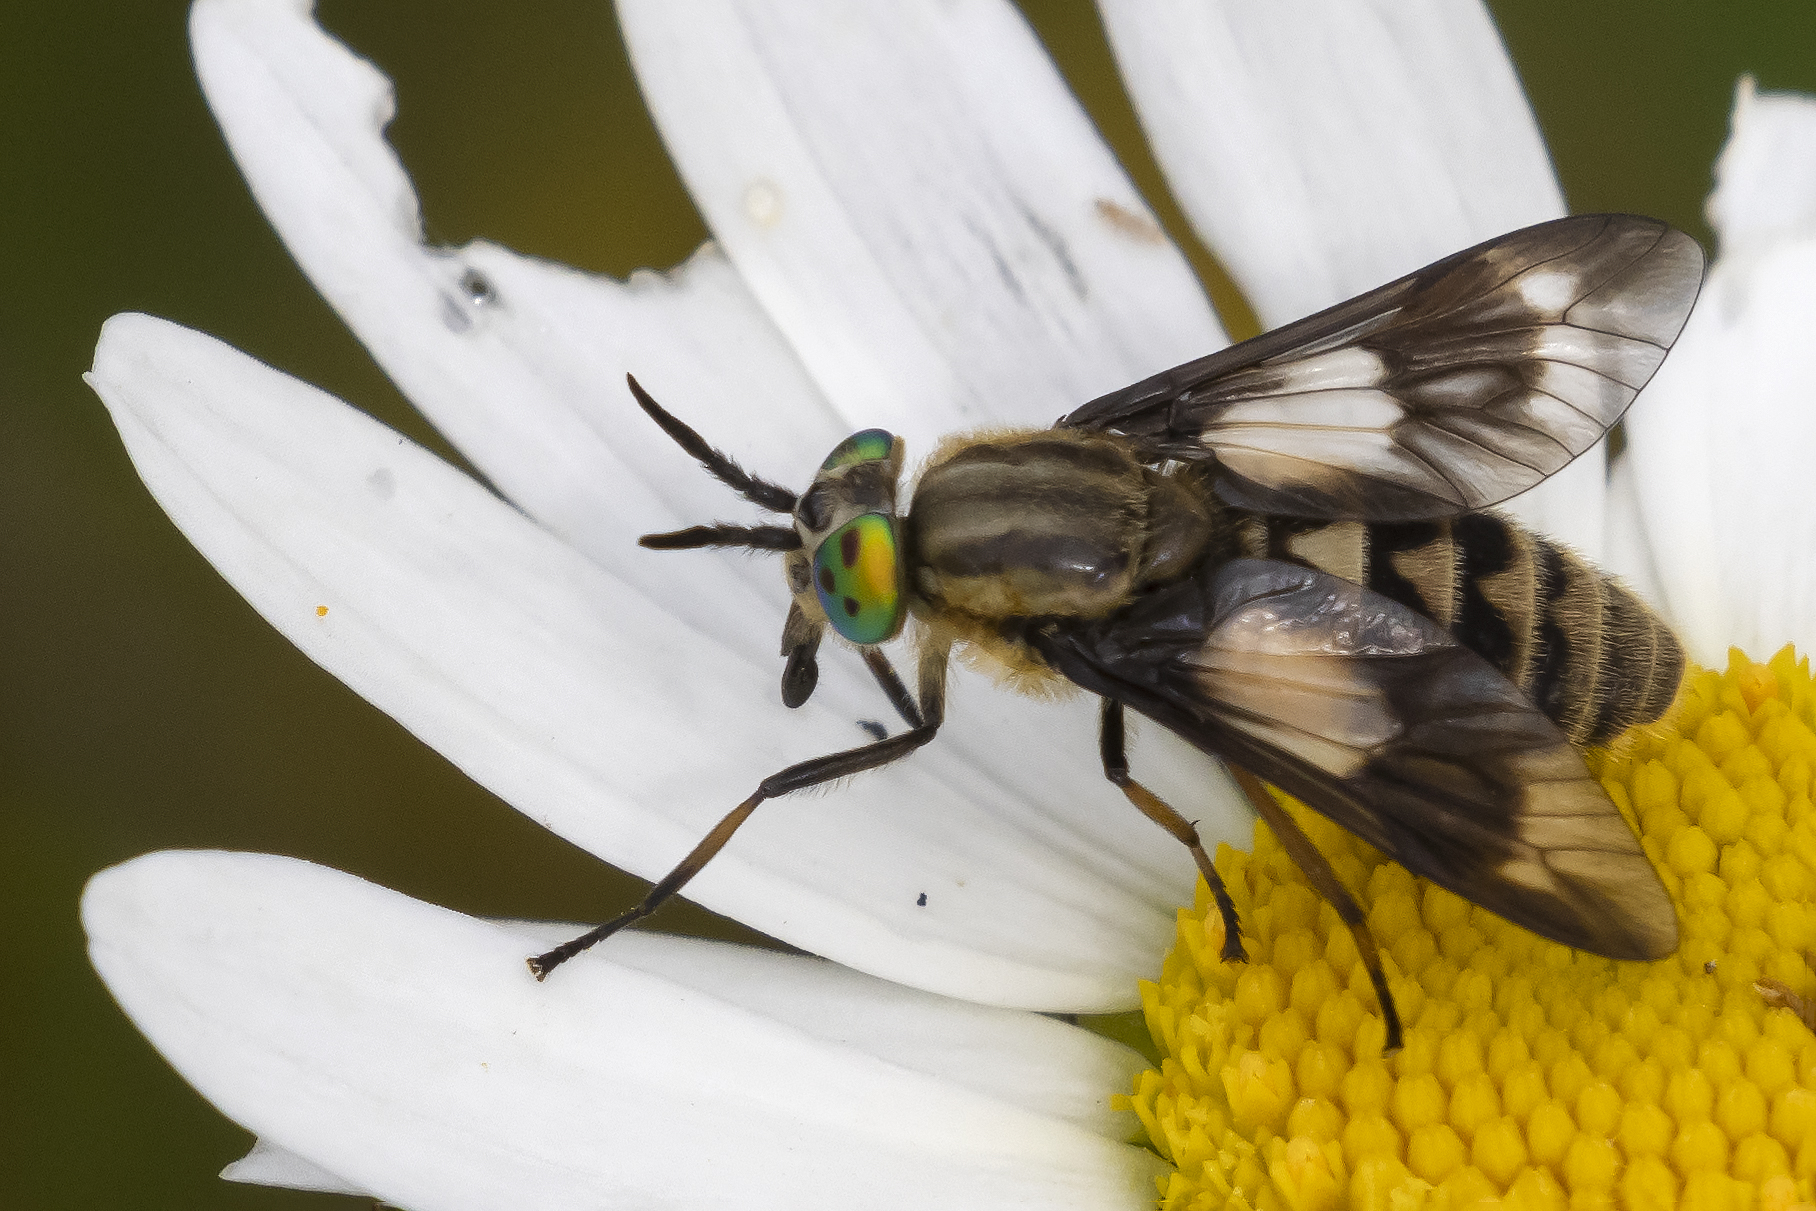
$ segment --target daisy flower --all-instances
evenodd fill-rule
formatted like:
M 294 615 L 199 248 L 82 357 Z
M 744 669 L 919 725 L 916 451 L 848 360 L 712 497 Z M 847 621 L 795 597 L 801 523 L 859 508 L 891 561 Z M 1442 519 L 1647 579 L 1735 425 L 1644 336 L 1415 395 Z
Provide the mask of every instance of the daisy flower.
M 1708 213 L 1721 248 L 1689 325 L 1627 424 L 1630 446 L 1613 473 L 1607 559 L 1669 610 L 1699 660 L 1666 720 L 1636 730 L 1590 764 L 1640 837 L 1679 909 L 1681 947 L 1662 963 L 1614 962 L 1539 939 L 1409 872 L 1322 818 L 1288 803 L 1364 904 L 1408 1031 L 1400 1054 L 1381 1057 L 1381 1024 L 1352 940 L 1262 825 L 1252 855 L 1225 848 L 1218 865 L 1260 943 L 1244 968 L 1220 963 L 1221 919 L 1204 897 L 1181 921 L 1161 979 L 1144 984 L 1145 1018 L 1167 1055 L 1127 1099 L 1176 1169 L 1163 1184 L 1163 1208 L 1657 1207 L 1783 1209 L 1816 1204 L 1816 807 L 1816 691 L 1807 654 L 1816 638 L 1816 510 L 1795 487 L 1816 446 L 1809 344 L 1798 336 L 1816 314 L 1816 157 L 1816 98 L 1761 95 L 1743 78 Z M 1763 652 L 1792 638 L 1764 665 L 1726 642 Z
M 764 774 L 793 759 L 850 746 L 880 704 L 852 660 L 826 659 L 816 698 L 798 713 L 751 709 L 775 695 L 783 590 L 762 561 L 640 554 L 631 538 L 723 515 L 731 503 L 632 409 L 620 386 L 626 370 L 750 468 L 800 477 L 852 429 L 884 425 L 924 453 L 940 433 L 987 422 L 1041 424 L 1085 399 L 1224 343 L 1199 287 L 1012 8 L 993 0 L 831 12 L 799 3 L 621 4 L 620 19 L 651 111 L 716 240 L 674 271 L 609 282 L 484 245 L 426 247 L 410 186 L 381 136 L 392 107 L 384 79 L 321 32 L 300 0 L 200 0 L 191 33 L 203 88 L 257 197 L 296 259 L 404 391 L 489 482 L 477 483 L 344 405 L 204 336 L 140 315 L 109 321 L 91 375 L 144 481 L 197 547 L 287 638 L 521 811 L 627 871 L 658 877 Z M 693 898 L 837 964 L 652 936 L 626 936 L 539 986 L 520 962 L 561 930 L 471 921 L 304 863 L 258 855 L 156 854 L 97 875 L 83 901 L 95 965 L 138 1026 L 206 1096 L 261 1137 L 232 1178 L 370 1194 L 407 1207 L 842 1204 L 1144 1206 L 1164 1166 L 1130 1139 L 1138 1107 L 1109 1107 L 1142 1065 L 1130 1051 L 1026 1010 L 1110 1011 L 1132 1006 L 1193 886 L 1189 858 L 1117 804 L 1098 770 L 1089 704 L 1005 702 L 978 679 L 958 678 L 938 743 L 825 799 L 771 802 L 688 890 Z M 1183 206 L 1271 328 L 1493 234 L 1563 213 L 1542 144 L 1487 16 L 1467 4 L 1378 11 L 1336 3 L 1288 11 L 1106 4 L 1106 27 L 1148 134 Z M 1591 457 L 1520 505 L 1533 525 L 1636 569 L 1675 608 L 1662 557 L 1680 539 L 1631 506 L 1605 546 L 1604 477 Z M 1143 778 L 1220 837 L 1248 843 L 1249 817 L 1213 767 L 1156 728 L 1134 753 Z M 1643 500 L 1654 475 L 1693 474 L 1707 451 L 1647 448 L 1636 432 L 1628 478 Z M 1793 505 L 1763 484 L 1755 508 Z

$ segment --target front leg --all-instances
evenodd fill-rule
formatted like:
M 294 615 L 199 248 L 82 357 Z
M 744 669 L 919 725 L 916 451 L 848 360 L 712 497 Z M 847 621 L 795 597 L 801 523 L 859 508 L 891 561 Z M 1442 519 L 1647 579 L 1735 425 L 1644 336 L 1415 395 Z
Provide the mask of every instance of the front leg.
M 880 647 L 864 649 L 863 657 L 873 676 L 898 714 L 911 729 L 923 726 L 924 720 L 913 696 L 909 694 L 887 657 Z M 940 682 L 943 690 L 943 672 Z M 923 699 L 926 689 L 923 685 Z
M 886 765 L 911 753 L 934 738 L 943 720 L 944 686 L 948 649 L 940 646 L 922 653 L 919 671 L 920 704 L 903 711 L 904 716 L 917 715 L 922 722 L 908 731 L 870 744 L 795 764 L 764 779 L 754 793 L 726 815 L 674 869 L 657 882 L 639 905 L 548 952 L 526 960 L 531 971 L 539 981 L 564 962 L 634 922 L 649 916 L 700 872 L 763 801 Z
M 1104 697 L 1100 725 L 1100 751 L 1105 775 L 1144 814 L 1188 847 L 1217 905 L 1224 924 L 1225 936 L 1220 957 L 1227 962 L 1246 961 L 1246 953 L 1241 941 L 1237 911 L 1218 872 L 1203 847 L 1195 826 L 1164 801 L 1131 777 L 1126 756 L 1124 706 L 1119 700 Z

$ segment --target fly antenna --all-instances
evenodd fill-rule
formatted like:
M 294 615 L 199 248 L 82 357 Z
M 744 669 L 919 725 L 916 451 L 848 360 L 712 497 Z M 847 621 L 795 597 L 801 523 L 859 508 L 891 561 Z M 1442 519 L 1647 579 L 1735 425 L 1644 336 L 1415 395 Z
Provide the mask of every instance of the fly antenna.
M 675 550 L 708 547 L 732 547 L 771 551 L 787 551 L 801 548 L 803 544 L 798 532 L 794 528 L 777 526 L 746 526 L 718 523 L 691 527 L 678 531 L 643 535 L 638 544 L 649 550 Z
M 755 504 L 778 513 L 793 513 L 797 503 L 797 495 L 788 489 L 746 472 L 735 460 L 709 445 L 697 432 L 664 409 L 641 386 L 633 375 L 626 374 L 627 384 L 642 409 L 686 452 L 703 465 L 708 472 Z

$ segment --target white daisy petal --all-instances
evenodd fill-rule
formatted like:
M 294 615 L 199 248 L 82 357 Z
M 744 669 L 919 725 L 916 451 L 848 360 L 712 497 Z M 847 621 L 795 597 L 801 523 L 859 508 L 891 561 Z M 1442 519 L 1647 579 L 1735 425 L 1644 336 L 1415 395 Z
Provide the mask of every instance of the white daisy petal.
M 614 940 L 608 960 L 770 1019 L 833 1046 L 852 1049 L 1034 1113 L 1067 1121 L 1115 1142 L 1131 1139 L 1137 1126 L 1131 1113 L 1112 1111 L 1105 1091 L 1126 1089 L 1147 1062 L 1134 1051 L 1045 1017 L 944 998 L 864 976 L 830 962 L 684 938 L 630 932 Z M 367 1194 L 347 1181 L 278 1146 L 262 1141 L 222 1173 L 229 1180 L 314 1190 Z M 574 936 L 582 928 L 571 924 L 505 922 L 525 953 L 536 953 Z
M 806 472 L 852 428 L 827 405 L 724 257 L 709 246 L 672 275 L 638 274 L 625 284 L 534 260 L 482 242 L 457 250 L 424 245 L 416 196 L 382 132 L 394 109 L 388 80 L 313 24 L 310 0 L 200 0 L 191 11 L 191 36 L 199 79 L 233 152 L 263 210 L 304 271 L 410 399 L 508 498 L 561 536 L 651 593 L 659 592 L 673 561 L 625 558 L 632 535 L 697 522 L 728 511 L 728 493 L 689 464 L 636 407 L 623 383 L 626 371 L 759 473 L 788 477 Z M 774 571 L 738 560 L 733 574 L 773 583 Z
M 723 515 L 728 493 L 689 464 L 627 401 L 618 376 L 630 367 L 671 406 L 755 469 L 785 480 L 870 415 L 834 419 L 724 259 L 708 249 L 675 278 L 638 277 L 624 287 L 478 245 L 456 253 L 422 247 L 414 196 L 380 133 L 391 108 L 388 86 L 374 70 L 320 32 L 294 0 L 209 0 L 196 8 L 191 30 L 204 86 L 254 190 L 302 264 L 409 394 L 513 501 L 649 598 L 751 661 L 772 662 L 785 600 L 771 562 L 723 556 L 651 556 L 631 548 L 633 535 Z M 960 675 L 953 686 L 952 727 L 939 743 L 950 787 L 995 787 L 998 803 L 1013 802 L 1013 830 L 1105 872 L 1099 877 L 1138 888 L 1144 939 L 1191 878 L 1188 862 L 1098 782 L 1089 702 L 1022 704 Z M 1182 358 L 1222 341 L 1175 252 L 1130 235 L 1131 193 L 1106 242 L 1057 226 L 1093 299 L 1067 321 L 1111 333 L 1091 351 L 1175 337 Z M 1168 735 L 1156 734 L 1140 753 L 1143 776 L 1204 819 L 1207 834 L 1247 839 L 1247 812 L 1217 773 Z M 844 722 L 831 748 L 851 744 L 850 723 L 881 708 L 857 661 L 828 652 L 815 702 Z M 1079 117 L 1053 176 L 1115 201 L 1126 184 Z M 809 755 L 814 736 L 773 710 L 773 684 L 758 698 L 737 702 L 739 724 L 767 732 L 769 752 Z M 1173 286 L 1141 297 L 1169 309 L 1171 328 L 1113 293 L 1138 282 Z M 1053 180 L 1020 171 L 988 196 L 1053 196 Z M 1022 46 L 1039 64 L 1042 92 L 1026 105 L 1056 103 L 1077 114 L 1043 58 Z M 1069 343 L 1029 355 L 1040 366 L 1075 355 Z M 893 346 L 886 328 L 853 320 L 868 338 Z M 982 213 L 951 222 L 987 230 L 997 220 Z M 898 116 L 907 143 L 924 119 Z M 710 411 L 731 400 L 754 406 L 716 417 Z M 775 765 L 774 757 L 745 769 L 752 780 Z M 1042 422 L 1081 396 L 1040 408 Z M 923 418 L 907 421 L 925 435 L 942 427 Z M 1011 15 L 1008 28 L 1025 44 L 1027 31 Z M 1078 737 L 1054 753 L 1053 736 Z M 995 296 L 968 286 L 966 299 Z
M 1726 592 L 1716 569 L 1721 565 L 1715 495 L 1707 463 L 1714 430 L 1727 422 L 1714 408 L 1709 392 L 1718 389 L 1726 354 L 1709 314 L 1721 271 L 1718 265 L 1706 281 L 1697 305 L 1671 353 L 1626 418 L 1629 446 L 1622 461 L 1631 468 L 1644 536 L 1667 616 L 1698 662 L 1720 661 L 1728 644 L 1740 641 L 1729 627 Z
M 789 1026 L 827 1044 L 852 1049 L 1037 1114 L 1064 1120 L 1116 1142 L 1130 1139 L 1138 1128 L 1133 1113 L 1111 1111 L 1106 1091 L 1126 1090 L 1147 1061 L 1133 1050 L 1038 1014 L 979 1005 L 889 983 L 819 958 L 787 955 L 689 938 L 632 932 L 615 941 L 610 960 Z M 576 936 L 573 924 L 507 922 L 530 954 Z
M 1721 255 L 1728 257 L 1770 250 L 1778 241 L 1804 239 L 1816 234 L 1816 100 L 1805 94 L 1781 93 L 1760 94 L 1752 77 L 1744 76 L 1737 82 L 1730 137 L 1715 166 L 1716 187 L 1707 204 L 1707 217 L 1719 234 Z
M 676 560 L 668 595 L 655 601 L 598 567 L 448 466 L 350 408 L 198 334 L 142 315 L 109 321 L 91 375 L 147 485 L 173 519 L 246 599 L 303 651 L 537 822 L 648 879 L 663 874 L 766 774 L 786 762 L 854 746 L 881 696 L 843 698 L 835 686 L 792 714 L 774 707 L 779 660 L 753 662 L 674 618 L 670 597 L 697 591 L 688 560 Z M 1183 849 L 1130 812 L 1096 770 L 1091 718 L 1017 701 L 999 722 L 980 709 L 959 737 L 1021 775 L 1008 783 L 967 762 L 967 744 L 939 742 L 826 798 L 792 797 L 768 803 L 688 889 L 702 903 L 806 949 L 905 983 L 990 1003 L 1079 1010 L 1126 1008 L 1171 931 L 1172 907 L 1187 898 L 1193 874 Z M 756 611 L 767 628 L 780 612 L 721 595 L 730 615 Z M 1236 835 L 1239 822 L 1208 819 L 1210 835 Z M 1179 801 L 1196 816 L 1203 793 Z
M 1347 299 L 1483 239 L 1565 213 L 1541 137 L 1490 17 L 1479 4 L 1452 0 L 1290 0 L 1261 4 L 1197 0 L 1100 0 L 1111 44 L 1147 135 L 1183 209 L 1270 328 Z
M 914 447 L 955 428 L 993 422 L 1045 425 L 1091 397 L 1222 346 L 1222 333 L 1186 262 L 1167 240 L 1024 22 L 1005 0 L 968 0 L 940 5 L 802 3 L 797 0 L 722 0 L 706 5 L 627 0 L 619 14 L 639 80 L 668 148 L 715 235 L 825 391 L 845 409 L 908 436 Z
M 1449 0 L 1292 0 L 1262 4 L 1184 0 L 1100 0 L 1111 43 L 1147 135 L 1188 218 L 1242 288 L 1265 327 L 1271 328 L 1347 299 L 1484 239 L 1564 214 L 1564 204 L 1535 121 L 1489 15 L 1479 4 Z M 1597 558 L 1602 552 L 1604 449 L 1599 446 L 1506 507 L 1528 525 Z
M 282 1147 L 260 1138 L 246 1155 L 224 1167 L 220 1175 L 226 1181 L 327 1193 L 336 1193 L 375 1198 L 374 1194 Z
M 1604 570 L 1620 578 L 1656 610 L 1666 611 L 1665 596 L 1646 534 L 1631 457 L 1625 456 L 1614 461 L 1609 471 L 1603 552 L 1600 563 Z
M 1607 445 L 1605 437 L 1560 471 L 1500 506 L 1530 529 L 1566 544 L 1598 566 L 1608 561 Z
M 521 966 L 524 931 L 461 917 L 309 863 L 260 855 L 161 853 L 104 872 L 91 881 L 82 906 L 94 965 L 127 1012 L 181 1073 L 222 1110 L 278 1148 L 389 1202 L 426 1211 L 507 1206 L 796 1207 L 1143 1207 L 1159 1161 L 1147 1152 L 894 1062 L 652 971 L 692 963 L 655 937 L 627 939 L 644 962 L 600 961 L 539 986 Z M 925 1030 L 985 1043 L 1001 1028 L 967 1038 L 973 1006 L 925 1009 Z M 785 1001 L 799 961 L 761 975 L 762 959 L 744 958 L 750 980 Z M 1058 1065 L 1108 1049 L 1099 1040 L 1082 1040 L 1054 1057 Z M 857 1000 L 846 1001 L 851 1039 L 866 1034 Z M 1030 1023 L 1043 1036 L 1066 1028 Z
M 1808 488 L 1812 455 L 1816 453 L 1816 347 L 1808 336 L 1816 326 L 1816 176 L 1809 163 L 1816 146 L 1816 97 L 1755 93 L 1749 79 L 1738 88 L 1731 138 L 1719 161 L 1708 214 L 1718 230 L 1721 249 L 1684 333 L 1629 417 L 1630 453 L 1648 539 L 1670 615 L 1699 661 L 1721 663 L 1731 643 L 1760 658 L 1790 640 L 1806 651 L 1816 648 L 1816 500 Z

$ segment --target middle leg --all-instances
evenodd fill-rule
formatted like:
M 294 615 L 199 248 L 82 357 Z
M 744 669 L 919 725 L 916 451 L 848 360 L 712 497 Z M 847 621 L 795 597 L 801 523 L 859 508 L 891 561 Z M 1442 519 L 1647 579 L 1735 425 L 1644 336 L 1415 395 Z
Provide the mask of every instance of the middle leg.
M 1227 962 L 1246 961 L 1246 953 L 1241 941 L 1237 911 L 1224 883 L 1204 848 L 1194 824 L 1130 776 L 1126 752 L 1124 708 L 1122 702 L 1104 697 L 1100 725 L 1100 752 L 1105 775 L 1145 815 L 1188 847 L 1217 905 L 1224 925 L 1225 935 L 1220 957 Z

